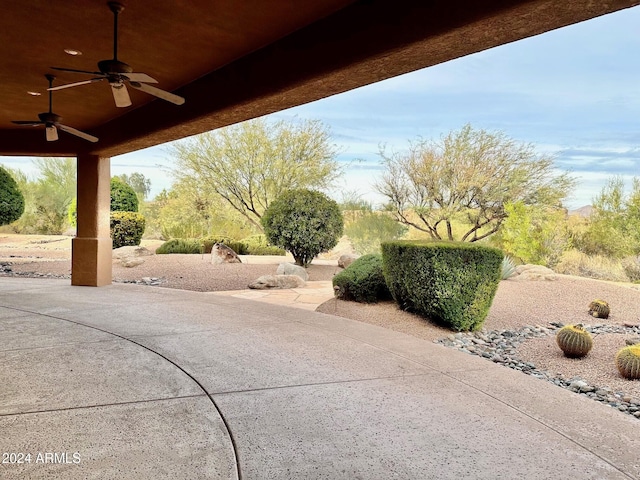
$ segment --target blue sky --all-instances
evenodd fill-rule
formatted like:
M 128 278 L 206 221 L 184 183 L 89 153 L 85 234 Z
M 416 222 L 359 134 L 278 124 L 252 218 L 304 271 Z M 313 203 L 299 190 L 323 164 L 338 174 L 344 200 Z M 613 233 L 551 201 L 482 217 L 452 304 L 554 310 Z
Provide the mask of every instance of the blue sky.
M 371 186 L 381 171 L 378 154 L 379 144 L 397 152 L 405 149 L 409 140 L 419 137 L 436 138 L 467 123 L 479 128 L 502 131 L 516 140 L 533 144 L 538 152 L 553 155 L 558 169 L 571 172 L 579 181 L 578 187 L 566 203 L 571 209 L 589 204 L 609 176 L 622 175 L 629 181 L 640 170 L 640 6 L 472 55 L 271 115 L 275 119 L 319 119 L 330 127 L 334 141 L 341 151 L 339 160 L 349 165 L 346 175 L 334 195 L 339 201 L 341 189 L 358 192 L 367 200 L 382 202 Z M 112 174 L 140 172 L 152 180 L 152 195 L 171 185 L 171 161 L 165 147 L 160 146 L 112 158 Z M 29 172 L 32 166 L 24 159 L 0 158 L 0 163 Z

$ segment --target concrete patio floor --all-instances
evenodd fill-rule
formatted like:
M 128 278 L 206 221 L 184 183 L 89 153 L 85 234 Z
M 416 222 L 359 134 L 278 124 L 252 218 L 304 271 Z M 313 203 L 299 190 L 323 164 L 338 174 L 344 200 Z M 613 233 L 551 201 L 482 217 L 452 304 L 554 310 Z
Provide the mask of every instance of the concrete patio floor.
M 640 422 L 601 404 L 482 359 L 383 328 L 318 313 L 224 295 L 130 285 L 114 285 L 102 288 L 70 287 L 68 280 L 0 278 L 0 449 L 3 455 L 0 479 L 91 478 L 180 479 L 392 479 L 640 479 Z

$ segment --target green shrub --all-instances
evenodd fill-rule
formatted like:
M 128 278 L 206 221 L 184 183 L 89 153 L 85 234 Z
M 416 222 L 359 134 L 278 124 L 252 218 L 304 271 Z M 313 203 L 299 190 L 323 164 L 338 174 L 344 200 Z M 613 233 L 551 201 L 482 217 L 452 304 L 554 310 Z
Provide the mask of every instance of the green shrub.
M 19 219 L 24 212 L 25 203 L 23 195 L 14 179 L 7 170 L 0 166 L 0 225 L 7 225 Z
M 211 253 L 213 246 L 217 243 L 222 243 L 232 249 L 236 254 L 241 255 L 245 255 L 247 249 L 245 244 L 241 242 L 235 241 L 227 237 L 221 236 L 219 237 L 207 237 L 200 239 L 200 243 L 204 246 L 204 253 Z
M 197 254 L 202 253 L 202 245 L 200 241 L 196 239 L 172 239 L 165 242 L 159 247 L 156 250 L 155 254 Z
M 408 227 L 398 222 L 386 212 L 362 211 L 364 212 L 351 212 L 352 220 L 345 223 L 345 234 L 352 243 L 356 251 L 362 255 L 380 252 L 380 246 L 382 242 L 397 240 L 407 233 Z
M 246 255 L 268 255 L 285 256 L 287 251 L 279 247 L 273 246 L 247 246 L 247 250 Z
M 338 204 L 320 192 L 303 189 L 287 191 L 272 202 L 264 213 L 261 220 L 267 238 L 270 243 L 291 252 L 297 265 L 307 266 L 317 254 L 330 249 L 336 245 L 343 231 L 343 218 Z
M 383 270 L 386 281 L 393 298 L 403 310 L 411 311 L 458 331 L 477 330 L 481 327 L 488 313 L 500 280 L 503 255 L 500 250 L 473 243 L 443 242 L 419 242 L 398 241 L 382 243 Z
M 382 265 L 382 256 L 379 254 L 369 254 L 359 258 L 350 265 L 344 270 L 333 277 L 333 286 L 337 287 L 336 292 L 336 297 L 345 300 L 352 300 L 363 303 L 374 303 L 379 300 L 392 298 L 385 281 Z
M 118 248 L 124 246 L 131 246 L 140 245 L 141 240 L 145 229 L 145 221 L 144 216 L 136 212 L 111 212 L 110 219 L 110 223 L 111 237 L 113 241 L 113 248 Z
M 112 178 L 110 185 L 111 202 L 110 209 L 113 212 L 117 211 L 132 212 L 138 212 L 139 205 L 137 196 L 134 190 L 127 184 L 116 178 Z
M 245 238 L 240 241 L 242 243 L 246 246 L 246 255 L 278 255 L 282 256 L 286 255 L 286 251 L 280 247 L 274 246 L 269 244 L 265 235 L 263 234 L 256 234 Z

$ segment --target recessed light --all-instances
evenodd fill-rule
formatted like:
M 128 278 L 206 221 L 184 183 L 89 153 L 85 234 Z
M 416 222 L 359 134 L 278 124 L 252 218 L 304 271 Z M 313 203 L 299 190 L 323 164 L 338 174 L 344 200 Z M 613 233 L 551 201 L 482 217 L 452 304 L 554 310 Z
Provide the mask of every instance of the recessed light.
M 73 56 L 77 56 L 82 55 L 82 52 L 78 50 L 74 49 L 64 49 L 64 52 L 69 55 Z
M 43 95 L 39 92 L 31 91 L 27 91 L 28 94 L 32 96 L 40 96 Z

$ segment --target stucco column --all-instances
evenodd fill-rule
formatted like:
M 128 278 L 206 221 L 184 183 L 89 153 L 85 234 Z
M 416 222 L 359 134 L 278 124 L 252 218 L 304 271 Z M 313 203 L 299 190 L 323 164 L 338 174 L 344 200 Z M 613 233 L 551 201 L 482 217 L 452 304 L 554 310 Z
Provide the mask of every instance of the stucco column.
M 82 154 L 77 156 L 77 236 L 72 239 L 72 285 L 85 286 L 102 286 L 112 284 L 112 241 L 110 237 L 110 158 L 102 158 L 95 155 Z

